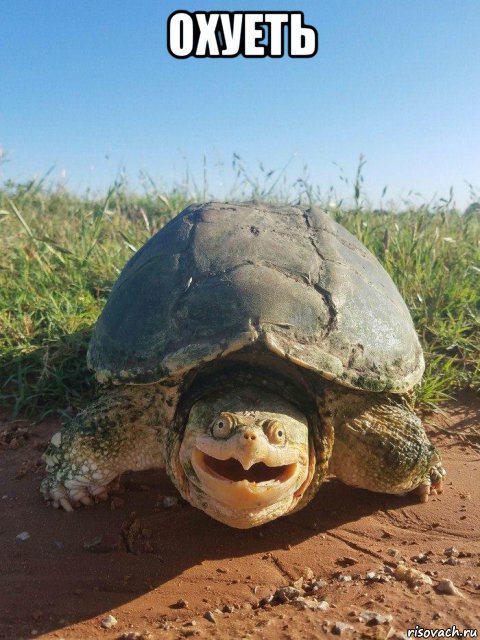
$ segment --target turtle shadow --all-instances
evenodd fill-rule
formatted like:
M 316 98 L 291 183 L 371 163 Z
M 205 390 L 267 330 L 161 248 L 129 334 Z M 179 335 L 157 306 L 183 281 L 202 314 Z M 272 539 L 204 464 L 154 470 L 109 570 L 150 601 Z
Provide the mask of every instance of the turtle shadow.
M 321 558 L 327 543 L 340 555 L 345 552 L 345 544 L 332 538 L 326 542 L 329 532 L 369 516 L 380 510 L 402 508 L 414 501 L 411 497 L 386 496 L 348 487 L 336 481 L 325 482 L 312 502 L 300 511 L 257 528 L 246 530 L 233 529 L 212 519 L 202 512 L 181 501 L 171 508 L 164 508 L 163 496 L 176 496 L 174 487 L 162 471 L 127 474 L 124 480 L 127 489 L 113 501 L 118 507 L 112 510 L 112 502 L 103 503 L 69 514 L 47 508 L 38 495 L 40 471 L 20 479 L 12 502 L 8 498 L 0 539 L 1 554 L 9 560 L 9 569 L 0 579 L 3 603 L 0 607 L 0 629 L 24 622 L 26 634 L 33 627 L 44 633 L 104 615 L 111 610 L 120 608 L 143 596 L 149 599 L 154 594 L 157 619 L 175 616 L 174 603 L 185 595 L 181 584 L 198 593 L 204 590 L 205 602 L 213 600 L 207 585 L 215 583 L 215 590 L 224 603 L 256 599 L 248 585 L 252 581 L 262 584 L 286 584 L 296 573 L 290 560 L 297 552 L 301 557 Z M 28 540 L 20 541 L 15 537 L 23 528 L 31 533 Z M 189 615 L 202 612 L 189 610 Z

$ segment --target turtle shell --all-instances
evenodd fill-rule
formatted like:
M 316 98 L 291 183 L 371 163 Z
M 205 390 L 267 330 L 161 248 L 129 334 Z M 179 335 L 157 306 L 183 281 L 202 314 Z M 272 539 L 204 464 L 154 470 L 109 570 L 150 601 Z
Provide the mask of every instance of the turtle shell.
M 378 261 L 356 238 L 323 211 L 295 206 L 252 203 L 236 204 L 209 203 L 189 206 L 154 235 L 127 263 L 113 288 L 107 303 L 96 325 L 89 349 L 88 360 L 99 380 L 120 383 L 147 383 L 179 376 L 203 364 L 253 344 L 342 385 L 358 389 L 402 393 L 419 381 L 424 369 L 423 355 L 410 314 L 394 283 Z

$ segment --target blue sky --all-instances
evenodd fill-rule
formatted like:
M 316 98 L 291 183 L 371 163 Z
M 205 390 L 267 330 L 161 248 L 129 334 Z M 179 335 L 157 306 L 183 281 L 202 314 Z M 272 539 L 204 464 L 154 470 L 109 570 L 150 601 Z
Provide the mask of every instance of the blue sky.
M 268 170 L 279 168 L 293 157 L 287 174 L 294 179 L 306 163 L 311 181 L 325 189 L 332 184 L 340 188 L 338 163 L 349 176 L 353 175 L 360 152 L 366 156 L 365 178 L 368 195 L 375 201 L 386 184 L 395 199 L 414 189 L 428 199 L 435 193 L 444 196 L 453 185 L 460 205 L 468 203 L 466 180 L 480 188 L 480 55 L 479 51 L 480 7 L 478 0 L 365 0 L 311 1 L 179 2 L 150 0 L 0 0 L 0 145 L 10 158 L 0 169 L 4 177 L 24 180 L 53 168 L 53 179 L 65 172 L 67 184 L 75 190 L 107 188 L 124 166 L 134 185 L 140 170 L 146 171 L 161 185 L 181 179 L 187 165 L 200 181 L 205 154 L 211 191 L 221 191 L 221 180 L 229 184 L 232 153 L 237 152 L 254 170 L 260 160 Z M 249 60 L 245 59 L 178 60 L 170 57 L 166 47 L 166 22 L 170 13 L 176 10 L 301 10 L 319 32 L 319 53 L 312 59 Z

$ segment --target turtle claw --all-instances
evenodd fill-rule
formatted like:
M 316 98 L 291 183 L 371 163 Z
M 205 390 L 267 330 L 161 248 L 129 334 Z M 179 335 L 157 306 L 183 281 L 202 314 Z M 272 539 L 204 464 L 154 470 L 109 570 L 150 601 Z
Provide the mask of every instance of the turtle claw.
M 54 508 L 61 508 L 65 511 L 70 513 L 80 506 L 91 506 L 97 502 L 108 498 L 108 490 L 107 486 L 99 485 L 86 485 L 80 482 L 74 483 L 70 481 L 71 486 L 67 488 L 66 486 L 48 477 L 42 481 L 41 488 L 41 492 L 44 498 L 47 502 L 51 503 Z
M 429 478 L 423 482 L 415 489 L 415 493 L 419 496 L 420 502 L 424 503 L 428 502 L 430 496 L 437 495 L 443 493 L 443 489 L 444 483 L 443 479 L 446 473 L 440 461 L 438 461 L 430 470 Z
M 443 492 L 444 485 L 443 478 L 437 481 L 432 483 L 431 487 L 432 487 L 431 493 L 436 495 L 438 494 L 442 494 Z
M 420 503 L 425 503 L 429 501 L 429 497 L 432 493 L 432 486 L 429 480 L 421 484 L 415 489 L 414 494 L 418 495 Z
M 73 512 L 74 510 L 72 506 L 69 501 L 65 498 L 61 497 L 58 504 L 67 512 Z M 54 505 L 55 507 L 55 503 L 54 501 Z

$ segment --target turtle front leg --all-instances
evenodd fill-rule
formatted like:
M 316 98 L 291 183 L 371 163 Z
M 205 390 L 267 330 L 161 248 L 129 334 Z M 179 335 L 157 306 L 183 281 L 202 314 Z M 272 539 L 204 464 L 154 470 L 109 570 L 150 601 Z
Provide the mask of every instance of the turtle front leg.
M 327 396 L 326 409 L 331 411 L 335 432 L 335 441 L 329 469 L 346 484 L 377 492 L 400 494 L 415 491 L 422 502 L 426 502 L 430 494 L 441 493 L 445 472 L 438 451 L 429 441 L 420 420 L 400 397 L 396 403 L 389 395 L 348 392 Z
M 47 477 L 41 482 L 41 494 L 56 507 L 60 506 L 67 511 L 73 511 L 74 506 L 93 504 L 96 499 L 105 499 L 108 495 L 109 485 L 125 471 L 165 466 L 165 446 L 166 422 L 163 412 L 162 398 L 150 387 L 119 387 L 108 391 L 54 434 L 43 457 L 46 463 Z

